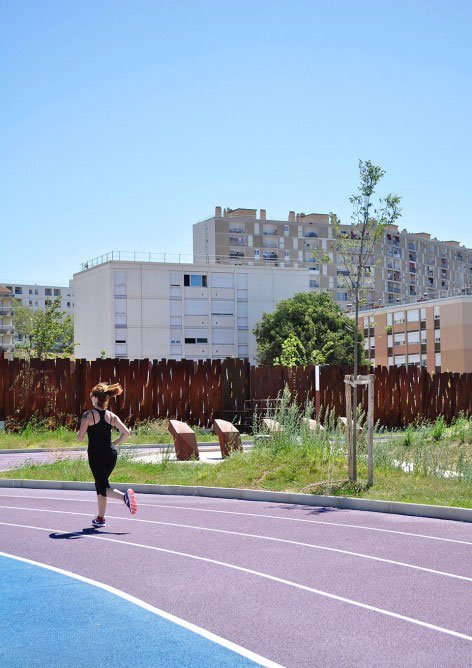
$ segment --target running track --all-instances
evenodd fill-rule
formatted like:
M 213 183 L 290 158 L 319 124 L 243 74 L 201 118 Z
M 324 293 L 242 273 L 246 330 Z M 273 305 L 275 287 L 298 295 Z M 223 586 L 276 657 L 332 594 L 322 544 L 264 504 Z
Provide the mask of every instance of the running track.
M 18 666 L 66 665 L 41 655 L 41 645 L 25 591 L 46 601 L 51 597 L 51 609 L 65 611 L 52 630 L 58 639 L 71 607 L 79 615 L 80 604 L 92 614 L 105 605 L 108 622 L 102 629 L 98 646 L 106 652 L 108 642 L 117 650 L 128 643 L 125 631 L 133 627 L 147 653 L 135 654 L 134 666 L 248 666 L 257 654 L 262 664 L 291 667 L 398 666 L 470 666 L 472 650 L 472 524 L 355 511 L 193 497 L 138 495 L 139 513 L 133 519 L 117 501 L 109 504 L 106 528 L 96 532 L 89 529 L 96 503 L 92 492 L 0 489 L 0 551 L 46 564 L 107 585 L 234 644 L 225 650 L 220 643 L 197 644 L 201 637 L 172 623 L 107 591 L 105 600 L 97 597 L 97 587 L 81 582 L 81 593 L 48 580 L 44 569 L 15 560 L 0 558 L 0 567 L 8 562 L 6 581 L 21 588 L 23 630 L 12 632 L 20 648 Z M 102 664 L 91 633 L 91 648 L 83 641 L 69 647 L 81 667 Z M 0 601 L 1 619 L 9 636 L 8 619 L 18 611 L 18 596 L 11 592 Z M 153 646 L 165 636 L 170 638 L 171 646 Z M 48 577 L 71 580 L 49 570 Z M 177 636 L 162 624 L 176 627 Z

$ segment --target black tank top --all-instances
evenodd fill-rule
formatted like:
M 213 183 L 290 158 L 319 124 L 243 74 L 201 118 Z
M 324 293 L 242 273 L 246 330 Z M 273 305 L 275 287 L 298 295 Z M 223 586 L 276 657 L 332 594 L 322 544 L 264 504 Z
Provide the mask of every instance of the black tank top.
M 93 409 L 99 413 L 99 420 L 87 428 L 88 440 L 88 446 L 89 450 L 99 451 L 109 449 L 116 450 L 111 441 L 112 425 L 105 420 L 105 415 L 106 411 L 95 408 Z M 95 421 L 95 413 L 92 411 L 93 417 Z

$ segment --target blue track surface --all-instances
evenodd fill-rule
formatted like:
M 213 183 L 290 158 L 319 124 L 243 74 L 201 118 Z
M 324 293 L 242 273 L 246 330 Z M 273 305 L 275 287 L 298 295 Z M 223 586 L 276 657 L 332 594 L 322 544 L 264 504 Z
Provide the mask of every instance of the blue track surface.
M 44 568 L 5 557 L 0 557 L 0 580 L 1 584 L 0 607 L 0 665 L 10 668 L 18 668 L 79 666 L 83 668 L 105 666 L 155 667 L 218 668 L 253 668 L 258 664 L 238 654 L 122 598 L 105 590 Z

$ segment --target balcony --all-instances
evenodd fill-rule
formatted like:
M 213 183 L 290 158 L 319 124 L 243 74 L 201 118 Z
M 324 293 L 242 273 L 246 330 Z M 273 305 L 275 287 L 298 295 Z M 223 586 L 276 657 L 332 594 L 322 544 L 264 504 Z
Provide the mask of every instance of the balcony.
M 269 260 L 274 261 L 278 260 L 278 254 L 274 252 L 264 252 L 262 255 L 264 260 Z
M 267 228 L 263 230 L 263 236 L 277 236 L 277 228 Z
M 304 233 L 304 237 L 307 238 L 317 238 L 318 236 L 318 235 L 315 231 L 311 230 L 309 231 L 305 231 Z
M 11 307 L 0 307 L 0 316 L 13 316 L 13 308 Z
M 4 334 L 4 333 L 8 334 L 12 334 L 14 333 L 14 329 L 13 325 L 4 325 L 0 324 L 0 333 Z
M 232 234 L 244 234 L 245 232 L 245 227 L 231 226 L 229 228 L 229 233 Z
M 268 239 L 264 239 L 263 242 L 263 246 L 269 248 L 278 248 L 278 244 L 277 240 Z

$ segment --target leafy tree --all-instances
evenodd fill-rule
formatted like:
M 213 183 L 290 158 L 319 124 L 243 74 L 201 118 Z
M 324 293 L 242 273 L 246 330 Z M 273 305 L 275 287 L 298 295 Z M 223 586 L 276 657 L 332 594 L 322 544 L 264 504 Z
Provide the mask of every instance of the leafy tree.
M 306 353 L 305 349 L 299 338 L 294 334 L 290 334 L 282 343 L 280 356 L 273 359 L 273 364 L 278 366 L 278 365 L 290 367 L 303 365 L 305 363 Z
M 353 380 L 358 378 L 359 354 L 359 347 L 356 343 L 359 321 L 359 310 L 366 297 L 369 287 L 370 279 L 374 276 L 376 244 L 382 239 L 387 225 L 393 224 L 401 216 L 400 197 L 391 193 L 384 198 L 380 198 L 375 205 L 372 200 L 376 187 L 385 174 L 385 170 L 369 161 L 359 161 L 359 185 L 357 193 L 349 198 L 353 208 L 350 225 L 343 226 L 335 214 L 330 217 L 333 226 L 334 246 L 338 263 L 342 261 L 344 268 L 344 282 L 354 307 L 355 315 L 353 333 Z M 353 386 L 353 424 L 357 425 L 357 384 Z M 357 429 L 353 429 L 354 481 L 357 474 L 355 463 L 356 455 Z
M 18 347 L 30 357 L 34 356 L 44 360 L 49 355 L 73 355 L 74 348 L 73 318 L 60 309 L 61 302 L 59 297 L 52 302 L 46 303 L 45 310 L 34 311 L 20 304 L 16 304 L 14 308 L 14 325 L 16 333 L 23 337 L 23 341 Z
M 254 333 L 258 348 L 257 357 L 259 364 L 295 366 L 309 364 L 332 364 L 353 365 L 353 355 L 351 346 L 353 325 L 351 319 L 344 315 L 329 293 L 300 293 L 289 299 L 280 302 L 273 313 L 265 314 L 255 328 Z M 362 333 L 358 331 L 358 358 L 363 361 Z
M 28 337 L 32 329 L 35 314 L 33 310 L 18 300 L 15 300 L 14 304 L 13 319 L 13 325 L 15 330 L 15 334 L 22 339 Z

